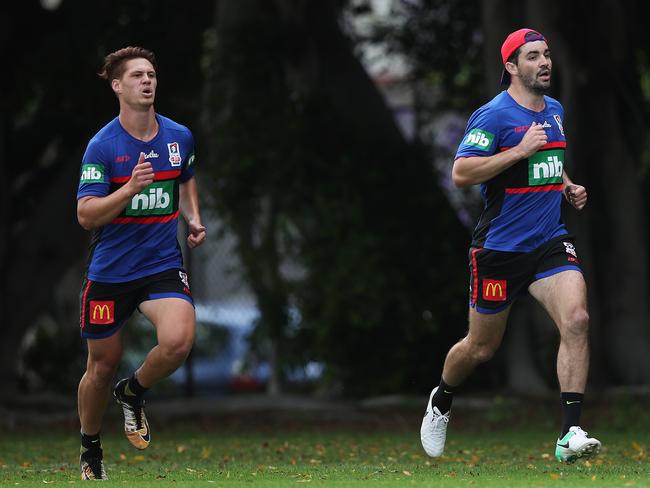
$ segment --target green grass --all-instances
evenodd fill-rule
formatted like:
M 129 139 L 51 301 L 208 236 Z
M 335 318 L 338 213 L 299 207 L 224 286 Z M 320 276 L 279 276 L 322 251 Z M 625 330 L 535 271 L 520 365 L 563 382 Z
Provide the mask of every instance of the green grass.
M 598 435 L 605 446 L 601 454 L 590 462 L 580 461 L 570 466 L 558 464 L 553 457 L 555 431 L 546 430 L 498 430 L 473 432 L 462 428 L 450 431 L 445 457 L 433 461 L 421 451 L 417 428 L 410 432 L 335 430 L 320 431 L 314 428 L 291 429 L 284 434 L 280 428 L 268 429 L 264 432 L 204 431 L 195 426 L 185 433 L 179 426 L 158 427 L 152 422 L 154 437 L 150 448 L 142 452 L 133 449 L 122 435 L 104 435 L 102 439 L 110 485 L 115 484 L 140 487 L 160 486 L 169 483 L 175 486 L 236 487 L 413 487 L 507 487 L 511 486 L 568 487 L 650 487 L 650 471 L 647 454 L 650 443 L 650 431 L 599 431 Z M 78 438 L 68 431 L 47 429 L 50 432 L 0 433 L 0 486 L 69 486 L 82 484 L 78 472 Z

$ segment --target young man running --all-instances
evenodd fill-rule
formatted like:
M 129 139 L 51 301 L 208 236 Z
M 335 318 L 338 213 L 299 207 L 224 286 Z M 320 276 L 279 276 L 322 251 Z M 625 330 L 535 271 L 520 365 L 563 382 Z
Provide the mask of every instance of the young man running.
M 474 231 L 469 256 L 470 284 L 469 331 L 447 354 L 440 383 L 431 393 L 421 428 L 421 443 L 430 457 L 442 456 L 453 396 L 460 385 L 477 365 L 490 359 L 501 343 L 510 309 L 517 297 L 528 292 L 543 306 L 558 327 L 560 343 L 557 359 L 557 372 L 561 393 L 563 421 L 555 452 L 558 461 L 571 463 L 578 458 L 598 453 L 601 443 L 580 428 L 580 416 L 589 365 L 587 296 L 586 287 L 574 241 L 561 219 L 562 196 L 576 209 L 581 210 L 587 202 L 587 189 L 572 182 L 564 170 L 566 140 L 563 127 L 564 111 L 559 102 L 545 95 L 551 84 L 552 63 L 548 45 L 543 35 L 531 29 L 520 29 L 510 34 L 502 45 L 501 52 L 504 69 L 501 83 L 510 87 L 471 115 L 452 169 L 453 181 L 458 188 L 479 183 L 486 206 Z
M 79 384 L 78 406 L 81 429 L 81 479 L 106 479 L 100 436 L 103 416 L 111 390 L 111 385 L 122 354 L 121 327 L 136 308 L 148 318 L 156 329 L 157 343 L 131 377 L 120 380 L 112 391 L 123 410 L 125 434 L 132 445 L 139 449 L 148 448 L 151 434 L 144 410 L 143 394 L 158 381 L 168 376 L 182 364 L 191 349 L 195 331 L 195 313 L 188 279 L 177 238 L 177 222 L 181 212 L 189 227 L 188 246 L 193 248 L 204 243 L 207 234 L 200 217 L 197 187 L 193 171 L 194 144 L 191 132 L 185 127 L 155 112 L 154 106 L 157 84 L 155 55 L 142 47 L 126 47 L 106 56 L 100 77 L 108 81 L 119 102 L 119 115 L 105 126 L 90 140 L 81 165 L 77 212 L 80 225 L 92 233 L 89 260 L 81 291 L 81 336 L 87 340 L 88 351 L 87 368 Z

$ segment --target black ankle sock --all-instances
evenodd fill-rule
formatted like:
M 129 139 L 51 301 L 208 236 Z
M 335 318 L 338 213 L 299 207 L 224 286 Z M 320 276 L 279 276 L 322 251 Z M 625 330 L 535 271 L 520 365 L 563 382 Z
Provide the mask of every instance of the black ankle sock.
M 100 434 L 98 433 L 94 435 L 89 435 L 81 432 L 81 441 L 82 451 L 84 452 L 88 450 L 92 450 L 101 448 Z
M 125 387 L 125 394 L 129 396 L 135 396 L 139 398 L 143 396 L 148 389 L 142 386 L 138 381 L 135 373 L 133 373 Z
M 432 407 L 436 405 L 442 414 L 444 414 L 450 411 L 454 393 L 457 387 L 451 386 L 445 383 L 442 377 L 440 383 L 436 392 L 432 398 L 431 403 Z
M 560 439 L 569 432 L 570 427 L 580 425 L 580 417 L 583 398 L 585 394 L 573 392 L 561 392 L 562 413 L 563 423 Z

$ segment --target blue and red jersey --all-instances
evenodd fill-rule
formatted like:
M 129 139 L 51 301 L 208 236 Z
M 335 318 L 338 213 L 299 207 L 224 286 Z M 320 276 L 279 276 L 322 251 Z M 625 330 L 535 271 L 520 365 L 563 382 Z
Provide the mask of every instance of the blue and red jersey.
M 152 141 L 144 142 L 133 137 L 123 129 L 117 117 L 107 124 L 90 140 L 82 161 L 77 199 L 87 196 L 105 197 L 128 182 L 141 152 L 145 154 L 145 161 L 151 163 L 154 173 L 154 182 L 133 197 L 121 214 L 108 224 L 93 231 L 87 275 L 89 280 L 101 282 L 116 283 L 130 281 L 170 269 L 182 267 L 182 256 L 177 237 L 177 225 L 179 213 L 179 184 L 187 181 L 193 176 L 194 144 L 193 137 L 189 129 L 156 113 L 159 131 Z
M 562 178 L 566 143 L 563 126 L 564 110 L 558 101 L 550 97 L 544 96 L 545 108 L 539 112 L 532 111 L 518 104 L 507 91 L 503 91 L 488 103 L 475 111 L 468 121 L 467 128 L 455 158 L 477 156 L 487 157 L 517 146 L 533 122 L 542 125 L 547 135 L 547 143 L 537 153 L 516 163 L 491 179 L 481 184 L 481 193 L 486 204 L 473 233 L 472 246 L 501 251 L 529 252 L 555 237 L 568 233 L 561 217 L 561 208 L 563 184 Z

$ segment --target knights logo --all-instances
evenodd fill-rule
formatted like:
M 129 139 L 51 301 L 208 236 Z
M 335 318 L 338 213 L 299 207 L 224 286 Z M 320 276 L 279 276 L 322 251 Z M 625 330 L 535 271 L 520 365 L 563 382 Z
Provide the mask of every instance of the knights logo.
M 169 155 L 169 160 L 172 166 L 176 167 L 181 165 L 182 160 L 180 152 L 179 145 L 177 142 L 167 143 Z
M 566 135 L 564 133 L 562 122 L 562 120 L 559 114 L 554 114 L 553 117 L 556 123 L 557 124 L 561 134 L 562 136 Z

